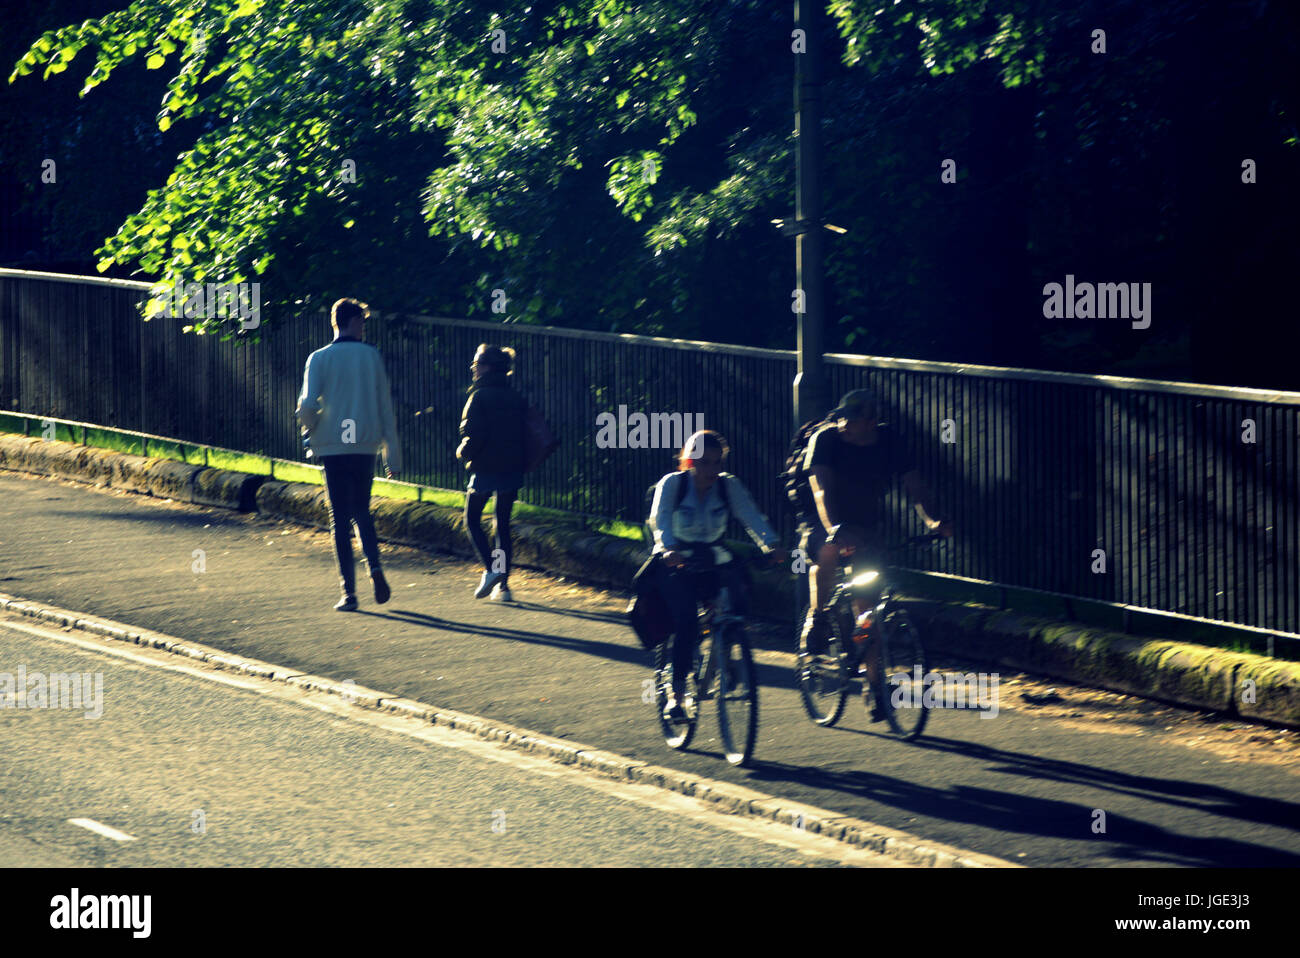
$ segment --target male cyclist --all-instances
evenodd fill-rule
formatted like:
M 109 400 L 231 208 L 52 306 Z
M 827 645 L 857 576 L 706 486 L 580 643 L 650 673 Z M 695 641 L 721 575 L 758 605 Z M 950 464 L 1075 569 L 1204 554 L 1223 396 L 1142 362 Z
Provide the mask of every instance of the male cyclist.
M 950 520 L 937 517 L 929 490 L 903 446 L 902 440 L 889 425 L 878 422 L 880 406 L 871 390 L 859 389 L 846 394 L 809 441 L 804 466 L 820 522 L 804 532 L 801 545 L 809 559 L 810 606 L 802 631 L 801 651 L 818 654 L 824 651 L 829 619 L 821 603 L 830 597 L 840 556 L 855 553 L 877 562 L 883 558 L 884 497 L 892 477 L 901 475 L 904 490 L 927 528 L 949 538 L 953 534 Z M 865 601 L 855 602 L 855 616 L 867 609 Z M 826 540 L 835 531 L 834 543 Z

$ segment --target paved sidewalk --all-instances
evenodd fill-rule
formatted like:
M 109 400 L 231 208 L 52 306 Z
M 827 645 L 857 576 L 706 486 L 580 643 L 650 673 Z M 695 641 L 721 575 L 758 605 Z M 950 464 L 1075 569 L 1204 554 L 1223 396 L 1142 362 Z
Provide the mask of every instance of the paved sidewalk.
M 517 606 L 473 600 L 478 570 L 458 560 L 384 546 L 393 600 L 379 608 L 363 593 L 359 614 L 334 613 L 335 580 L 327 535 L 292 524 L 0 472 L 0 591 L 162 631 L 228 650 L 580 741 L 636 758 L 754 787 L 956 846 L 1032 865 L 1182 864 L 1295 866 L 1300 863 L 1296 766 L 1235 762 L 1150 735 L 1095 732 L 1005 703 L 996 720 L 963 711 L 937 711 L 920 743 L 905 744 L 879 733 L 854 702 L 838 730 L 817 729 L 804 716 L 782 656 L 764 656 L 759 669 L 764 684 L 756 769 L 735 771 L 719 756 L 716 731 L 707 715 L 694 752 L 679 754 L 665 748 L 643 694 L 648 659 L 618 615 L 622 599 L 524 571 L 511 578 Z M 1106 833 L 1092 832 L 1098 808 L 1106 813 Z

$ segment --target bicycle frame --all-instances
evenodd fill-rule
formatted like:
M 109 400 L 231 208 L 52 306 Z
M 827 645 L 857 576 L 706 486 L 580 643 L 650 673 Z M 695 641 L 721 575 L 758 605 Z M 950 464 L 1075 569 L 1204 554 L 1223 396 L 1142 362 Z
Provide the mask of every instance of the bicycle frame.
M 743 618 L 733 612 L 731 604 L 729 589 L 726 585 L 720 587 L 716 595 L 699 603 L 697 614 L 699 623 L 699 637 L 701 646 L 704 639 L 723 632 L 726 626 L 738 623 L 743 624 Z M 706 661 L 700 662 L 701 650 L 699 645 L 696 649 L 696 671 L 698 678 L 698 689 L 702 698 L 707 699 L 715 677 L 719 658 L 716 644 L 711 641 Z
M 851 610 L 855 634 L 863 625 L 865 619 L 867 624 L 882 621 L 891 610 L 895 595 L 888 566 L 879 562 L 879 568 L 868 568 L 858 572 L 853 571 L 856 554 L 845 557 L 840 566 L 840 575 L 826 607 L 832 609 L 838 609 L 841 603 L 847 600 Z M 879 596 L 871 607 L 859 615 L 853 605 L 857 591 L 869 588 Z M 938 542 L 939 537 L 936 533 L 911 537 L 897 545 L 887 548 L 886 552 L 895 552 L 909 545 Z M 849 649 L 851 667 L 859 663 L 876 642 L 872 641 L 852 644 L 856 647 Z
M 917 737 L 925 726 L 925 712 L 914 723 L 898 719 L 892 700 L 885 697 L 886 672 L 894 667 L 894 652 L 906 648 L 904 655 L 916 655 L 914 662 L 926 662 L 924 648 L 906 610 L 900 608 L 892 582 L 892 571 L 883 557 L 860 550 L 842 558 L 837 570 L 837 579 L 825 607 L 830 614 L 835 645 L 821 653 L 809 652 L 801 636 L 796 664 L 797 683 L 807 715 L 819 726 L 833 726 L 842 715 L 853 678 L 864 676 L 864 701 L 872 707 L 872 720 L 886 719 L 895 733 L 908 740 Z M 884 552 L 889 552 L 914 543 L 938 541 L 939 535 L 916 536 Z M 845 616 L 846 603 L 854 610 L 851 616 Z M 834 542 L 834 530 L 828 540 Z
M 734 765 L 744 766 L 751 760 L 757 736 L 758 688 L 749 644 L 743 629 L 744 617 L 733 608 L 734 592 L 723 581 L 717 582 L 717 590 L 709 598 L 696 598 L 698 642 L 695 646 L 689 678 L 695 689 L 683 688 L 699 703 L 715 699 L 720 736 L 727 760 Z M 671 689 L 665 682 L 670 676 L 671 658 L 661 646 L 656 652 L 656 667 L 661 685 L 656 702 L 661 730 L 669 747 L 680 750 L 689 746 L 700 716 L 699 708 L 688 709 L 684 720 L 664 716 Z
M 868 615 L 877 620 L 886 613 L 894 597 L 894 591 L 884 569 L 870 569 L 854 574 L 852 564 L 847 563 L 842 566 L 842 574 L 827 604 L 827 608 L 835 608 L 847 600 L 851 609 L 859 590 L 869 588 L 879 596 L 871 607 L 859 615 L 854 609 L 854 621 L 855 627 L 861 624 L 862 615 Z
M 729 586 L 720 583 L 718 590 L 712 597 L 697 601 L 698 641 L 695 651 L 695 670 L 700 697 L 705 700 L 709 697 L 707 691 L 711 687 L 715 677 L 718 657 L 714 646 L 711 642 L 707 659 L 703 659 L 702 648 L 704 640 L 722 632 L 729 625 L 744 623 L 744 618 L 733 611 Z M 704 571 L 714 567 L 688 558 L 682 570 L 693 572 Z
M 882 563 L 880 568 L 865 569 L 855 574 L 853 560 L 856 555 L 845 557 L 846 561 L 841 563 L 839 579 L 826 606 L 832 609 L 846 598 L 853 601 L 856 590 L 870 587 L 879 593 L 879 598 L 867 612 L 877 618 L 884 614 L 894 599 L 894 592 L 887 566 Z M 911 537 L 898 545 L 891 547 L 886 551 L 896 551 L 908 545 L 938 541 L 938 536 L 934 534 Z M 860 618 L 855 612 L 855 627 Z

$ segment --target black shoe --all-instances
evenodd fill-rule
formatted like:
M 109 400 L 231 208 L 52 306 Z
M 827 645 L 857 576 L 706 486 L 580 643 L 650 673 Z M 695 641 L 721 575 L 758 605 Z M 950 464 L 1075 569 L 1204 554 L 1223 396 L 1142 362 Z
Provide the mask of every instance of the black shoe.
M 356 596 L 346 593 L 334 607 L 335 611 L 348 612 L 356 611 L 358 607 Z
M 391 590 L 385 578 L 381 569 L 375 568 L 371 575 L 375 598 L 376 603 L 381 605 L 387 602 L 391 596 Z
M 885 711 L 880 705 L 869 688 L 864 690 L 864 698 L 870 702 L 870 722 L 875 723 L 885 721 L 887 716 Z
M 663 711 L 663 716 L 666 721 L 675 724 L 684 724 L 690 721 L 689 717 L 685 709 L 685 705 L 690 703 L 689 697 L 684 695 L 680 697 L 670 694 Z

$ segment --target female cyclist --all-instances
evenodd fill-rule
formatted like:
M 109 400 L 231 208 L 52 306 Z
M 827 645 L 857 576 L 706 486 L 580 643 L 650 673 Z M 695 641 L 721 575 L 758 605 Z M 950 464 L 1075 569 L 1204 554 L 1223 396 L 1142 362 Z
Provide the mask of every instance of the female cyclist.
M 686 674 L 691 670 L 698 640 L 697 601 L 713 596 L 721 585 L 728 586 L 736 612 L 744 613 L 744 582 L 730 552 L 720 544 L 730 516 L 734 516 L 775 563 L 781 560 L 774 548 L 780 539 L 738 478 L 720 470 L 730 450 L 724 438 L 712 429 L 693 433 L 679 454 L 679 469 L 664 476 L 656 486 L 649 521 L 654 538 L 654 554 L 660 556 L 667 572 L 661 576 L 661 588 L 674 623 L 672 689 L 663 713 L 671 721 L 685 721 L 683 703 Z

